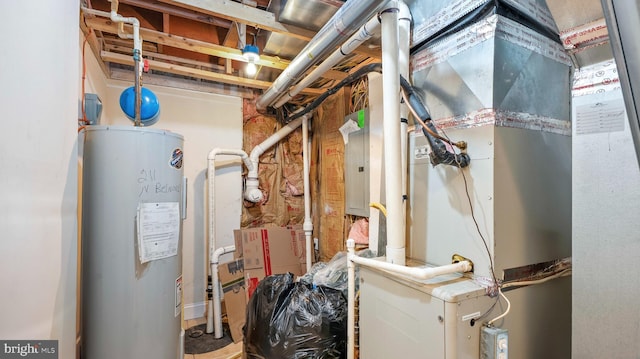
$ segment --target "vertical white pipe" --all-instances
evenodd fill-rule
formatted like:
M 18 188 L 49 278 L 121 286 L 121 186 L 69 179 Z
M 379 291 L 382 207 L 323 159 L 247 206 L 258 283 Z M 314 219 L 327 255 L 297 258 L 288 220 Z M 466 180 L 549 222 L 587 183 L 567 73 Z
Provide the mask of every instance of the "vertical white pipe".
M 387 221 L 387 235 L 386 258 L 388 262 L 403 265 L 405 264 L 405 244 L 402 187 L 402 165 L 400 137 L 400 92 L 398 59 L 399 55 L 398 20 L 398 6 L 386 8 L 381 14 L 382 28 L 383 104 L 384 152 L 385 160 L 385 181 L 386 207 L 388 212 Z M 397 4 L 397 1 L 390 1 L 388 5 Z
M 243 150 L 225 149 L 215 148 L 209 152 L 207 159 L 208 198 L 208 209 L 209 215 L 208 219 L 209 227 L 209 257 L 210 273 L 213 281 L 214 271 L 217 277 L 217 262 L 214 268 L 214 260 L 216 257 L 216 240 L 215 229 L 216 231 L 215 220 L 215 159 L 217 155 L 231 155 L 240 157 L 249 171 L 253 171 L 253 164 L 250 160 L 248 155 Z M 214 300 L 208 300 L 207 325 L 206 332 L 210 333 L 214 332 L 214 313 L 215 305 Z M 220 313 L 219 300 L 218 301 L 218 313 Z M 213 290 L 217 290 L 214 285 Z
M 311 217 L 311 206 L 310 185 L 309 144 L 308 128 L 309 122 L 308 117 L 305 115 L 302 122 L 302 137 L 303 159 L 304 207 L 305 215 L 303 225 L 303 229 L 305 233 L 306 241 L 306 268 L 308 273 L 311 270 L 312 262 L 313 244 L 312 243 L 313 225 Z
M 347 252 L 348 250 L 347 259 L 348 283 L 348 312 L 347 335 L 347 359 L 354 359 L 355 355 L 355 263 L 351 260 L 355 255 L 355 241 L 352 239 L 347 239 Z
M 214 338 L 218 339 L 223 337 L 221 302 L 221 285 L 219 279 L 218 269 L 219 259 L 221 255 L 235 251 L 235 245 L 218 248 L 214 253 L 211 262 L 212 288 L 213 292 L 213 311 L 212 309 L 213 316 Z M 209 328 L 209 321 L 207 325 Z
M 405 79 L 409 79 L 410 38 L 411 14 L 407 5 L 402 1 L 398 1 L 399 9 L 399 63 L 398 61 L 399 72 Z M 409 110 L 406 104 L 402 102 L 400 107 L 401 129 L 400 128 L 401 154 L 402 158 L 401 162 L 403 206 L 403 233 L 406 233 L 407 190 L 408 154 L 408 124 Z

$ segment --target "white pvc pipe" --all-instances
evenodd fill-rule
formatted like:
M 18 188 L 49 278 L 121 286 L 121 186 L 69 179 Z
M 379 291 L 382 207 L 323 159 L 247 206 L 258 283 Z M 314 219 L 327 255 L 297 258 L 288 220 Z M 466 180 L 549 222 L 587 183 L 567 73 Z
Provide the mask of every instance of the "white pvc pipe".
M 472 264 L 468 261 L 462 261 L 458 263 L 436 267 L 409 267 L 378 260 L 360 257 L 355 254 L 355 241 L 352 239 L 347 239 L 347 245 L 348 255 L 347 259 L 348 281 L 348 298 L 347 359 L 354 359 L 355 339 L 355 268 L 356 264 L 386 271 L 401 275 L 407 276 L 413 279 L 422 280 L 430 279 L 441 275 L 457 273 L 466 273 L 473 269 Z
M 235 251 L 235 245 L 218 248 L 214 251 L 213 257 L 211 260 L 211 267 L 213 298 L 209 308 L 214 309 L 208 311 L 207 324 L 207 333 L 214 332 L 214 338 L 218 339 L 223 337 L 221 302 L 221 291 L 218 272 L 218 265 L 220 256 L 227 253 L 231 253 Z
M 212 279 L 213 281 L 214 271 L 214 267 L 213 265 L 216 254 L 216 237 L 215 232 L 216 228 L 215 213 L 215 158 L 219 155 L 229 155 L 242 157 L 241 158 L 249 171 L 253 171 L 253 164 L 249 159 L 248 155 L 242 150 L 215 148 L 209 152 L 207 159 L 208 196 L 209 201 L 208 205 L 209 215 L 209 261 Z M 212 333 L 213 331 L 214 305 L 213 300 L 209 301 L 207 327 L 207 333 Z M 216 264 L 215 274 L 217 277 L 217 262 Z M 218 314 L 219 312 L 219 299 L 218 301 Z M 215 292 L 216 288 L 214 285 L 213 289 Z
M 118 7 L 119 5 L 118 0 L 108 0 L 111 2 L 111 6 L 110 19 L 115 22 L 119 24 L 118 31 L 119 37 L 127 39 L 134 39 L 134 50 L 139 50 L 138 54 L 142 57 L 142 41 L 139 34 L 140 24 L 139 20 L 134 17 L 124 17 L 118 14 Z M 124 23 L 131 24 L 133 27 L 133 34 L 129 34 L 124 31 Z
M 312 242 L 313 226 L 311 215 L 310 177 L 309 152 L 309 143 L 308 128 L 309 121 L 307 116 L 303 116 L 302 127 L 302 137 L 303 159 L 304 207 L 304 211 L 305 215 L 303 225 L 303 231 L 305 232 L 306 244 L 306 268 L 308 273 L 310 271 L 312 264 L 312 258 L 313 246 Z
M 251 169 L 249 169 L 245 185 L 246 185 L 244 196 L 245 200 L 255 203 L 261 202 L 263 198 L 263 194 L 259 187 L 258 172 L 259 160 L 260 156 L 268 149 L 277 143 L 296 129 L 301 126 L 303 119 L 308 117 L 304 115 L 287 124 L 260 144 L 256 145 L 249 155 L 249 161 L 253 164 Z
M 111 12 L 109 13 L 92 9 L 83 6 L 82 9 L 85 13 L 109 18 L 114 22 L 118 24 L 118 36 L 125 39 L 133 39 L 134 45 L 133 52 L 135 80 L 135 126 L 140 126 L 141 102 L 141 86 L 142 68 L 141 64 L 142 58 L 142 40 L 140 36 L 140 23 L 138 19 L 134 17 L 124 17 L 118 14 L 118 0 L 111 0 Z M 124 31 L 124 24 L 127 23 L 133 25 L 133 34 L 129 34 Z
M 349 37 L 387 1 L 385 0 L 348 0 L 320 30 L 298 55 L 293 59 L 289 65 L 278 77 L 256 102 L 256 108 L 264 109 L 271 104 L 296 81 L 298 77 L 336 48 L 342 42 Z
M 388 213 L 387 220 L 387 236 L 386 257 L 388 262 L 401 265 L 405 265 L 405 249 L 404 218 L 402 184 L 402 162 L 400 138 L 400 87 L 398 62 L 399 56 L 398 21 L 399 6 L 397 1 L 393 0 L 388 3 L 386 9 L 381 13 L 382 29 L 382 65 L 383 87 L 383 119 L 384 141 L 385 200 Z
M 377 15 L 373 17 L 364 25 L 349 39 L 335 51 L 325 60 L 319 65 L 301 81 L 281 97 L 272 107 L 278 108 L 286 103 L 320 77 L 356 49 L 364 42 L 371 38 L 379 26 L 380 22 Z
M 398 64 L 399 72 L 405 79 L 409 79 L 410 42 L 411 13 L 407 5 L 402 1 L 398 1 L 399 9 L 399 59 Z M 408 124 L 409 110 L 406 103 L 401 102 L 400 109 L 400 114 L 401 122 L 400 127 L 401 163 L 403 206 L 403 233 L 406 233 L 406 218 L 408 191 L 407 192 L 408 154 Z
M 347 256 L 348 285 L 348 307 L 347 340 L 347 359 L 354 359 L 355 355 L 355 263 L 350 259 L 355 257 L 355 241 L 352 239 L 348 239 L 347 244 L 348 258 Z
M 140 57 L 142 54 L 142 40 L 139 33 L 140 23 L 138 19 L 134 17 L 123 17 L 117 13 L 117 2 L 112 3 L 112 8 L 111 12 L 106 12 L 85 7 L 84 6 L 81 8 L 83 12 L 94 15 L 109 18 L 114 22 L 118 23 L 118 34 L 121 38 L 134 40 L 134 50 L 139 50 Z M 125 32 L 123 26 L 125 23 L 133 25 L 133 34 L 129 34 Z
M 462 261 L 457 263 L 435 267 L 409 267 L 369 258 L 354 256 L 351 259 L 355 264 L 368 267 L 380 269 L 419 280 L 427 280 L 442 275 L 456 273 L 464 273 L 472 270 L 472 264 L 468 261 Z

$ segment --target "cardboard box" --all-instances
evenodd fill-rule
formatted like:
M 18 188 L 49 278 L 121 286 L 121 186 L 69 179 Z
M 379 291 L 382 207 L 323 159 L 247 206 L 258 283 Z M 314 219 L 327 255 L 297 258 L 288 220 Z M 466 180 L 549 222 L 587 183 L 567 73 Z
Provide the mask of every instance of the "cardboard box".
M 235 344 L 243 340 L 243 328 L 246 318 L 246 305 L 247 301 L 244 277 L 244 266 L 242 258 L 236 260 L 218 265 L 219 278 L 223 293 L 224 302 L 232 339 Z
M 248 297 L 252 295 L 259 281 L 267 276 L 274 274 L 281 274 L 289 272 L 297 276 L 303 275 L 306 269 L 305 240 L 304 232 L 298 227 L 266 227 L 264 228 L 253 228 L 234 231 L 236 250 L 236 257 L 241 256 L 244 261 L 244 272 Z

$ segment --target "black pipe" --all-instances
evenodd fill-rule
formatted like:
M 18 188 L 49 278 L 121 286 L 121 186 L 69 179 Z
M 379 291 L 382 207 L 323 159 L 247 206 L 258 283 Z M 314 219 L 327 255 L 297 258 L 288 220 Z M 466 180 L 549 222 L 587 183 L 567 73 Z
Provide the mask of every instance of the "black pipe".
M 431 149 L 430 160 L 433 166 L 440 164 L 446 164 L 463 168 L 469 166 L 470 158 L 466 153 L 455 154 L 447 150 L 445 143 L 441 140 L 433 136 L 424 128 L 422 128 Z M 382 65 L 379 63 L 375 63 L 364 66 L 344 79 L 335 86 L 325 92 L 317 98 L 303 110 L 292 115 L 286 118 L 284 122 L 285 124 L 313 111 L 315 109 L 330 96 L 336 93 L 339 89 L 356 81 L 370 72 L 382 72 Z M 408 96 L 408 105 L 433 133 L 438 134 L 438 131 L 431 121 L 429 113 L 419 97 L 409 82 L 402 76 L 400 76 L 400 83 L 403 90 Z
M 345 86 L 355 82 L 365 75 L 371 72 L 382 72 L 382 63 L 374 63 L 372 64 L 366 65 L 361 68 L 352 74 L 348 76 L 341 81 L 335 86 L 325 92 L 313 101 L 310 105 L 306 106 L 304 110 L 296 113 L 290 116 L 286 119 L 285 123 L 288 123 L 312 111 L 320 105 L 328 97 L 332 95 Z
M 431 149 L 430 155 L 430 161 L 433 166 L 440 164 L 450 165 L 462 168 L 467 167 L 470 162 L 470 157 L 465 153 L 456 154 L 449 151 L 443 141 L 433 136 L 424 126 L 422 130 L 426 138 Z M 407 104 L 415 114 L 428 128 L 433 133 L 438 134 L 437 128 L 433 124 L 429 113 L 421 99 L 408 81 L 402 76 L 400 76 L 400 84 L 402 89 L 406 95 L 407 99 Z

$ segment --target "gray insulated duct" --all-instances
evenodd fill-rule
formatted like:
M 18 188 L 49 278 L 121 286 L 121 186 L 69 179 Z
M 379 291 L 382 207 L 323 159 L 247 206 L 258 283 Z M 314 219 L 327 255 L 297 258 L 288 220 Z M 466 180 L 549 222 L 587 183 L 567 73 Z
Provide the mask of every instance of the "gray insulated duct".
M 286 91 L 304 73 L 312 66 L 316 64 L 326 56 L 332 52 L 367 21 L 385 4 L 388 0 L 348 0 L 340 9 L 293 60 L 290 64 L 256 102 L 258 109 L 264 109 L 274 103 L 282 93 Z

